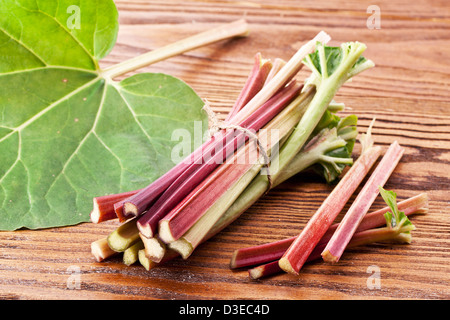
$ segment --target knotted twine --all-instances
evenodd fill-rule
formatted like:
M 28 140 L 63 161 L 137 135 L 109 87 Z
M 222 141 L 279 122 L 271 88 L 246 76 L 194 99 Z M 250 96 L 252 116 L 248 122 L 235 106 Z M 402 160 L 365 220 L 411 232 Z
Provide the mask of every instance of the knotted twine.
M 219 120 L 216 114 L 212 109 L 206 99 L 204 99 L 204 104 L 203 109 L 207 114 L 210 123 L 209 130 L 209 134 L 211 138 L 214 134 L 223 129 L 231 129 L 239 131 L 244 133 L 248 135 L 255 143 L 257 148 L 263 157 L 264 161 L 263 167 L 265 167 L 267 174 L 268 183 L 269 183 L 266 193 L 272 188 L 273 184 L 270 172 L 270 159 L 266 150 L 266 149 L 261 142 L 257 134 L 250 130 L 246 128 L 236 125 L 228 123 Z

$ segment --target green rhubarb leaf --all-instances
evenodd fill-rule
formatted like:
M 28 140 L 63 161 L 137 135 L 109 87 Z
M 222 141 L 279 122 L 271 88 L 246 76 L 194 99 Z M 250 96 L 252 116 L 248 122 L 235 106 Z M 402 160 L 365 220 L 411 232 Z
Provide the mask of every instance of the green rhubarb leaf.
M 174 129 L 184 129 L 192 134 L 194 120 L 200 120 L 204 129 L 207 121 L 201 109 L 203 102 L 187 84 L 173 77 L 163 74 L 142 73 L 117 82 L 103 75 L 98 62 L 109 53 L 115 43 L 118 30 L 118 12 L 112 0 L 81 1 L 73 0 L 46 1 L 41 0 L 0 0 L 0 154 L 0 230 L 14 230 L 23 227 L 33 229 L 70 225 L 88 221 L 94 196 L 120 192 L 144 187 L 175 165 L 171 159 L 171 148 L 178 143 L 170 138 Z

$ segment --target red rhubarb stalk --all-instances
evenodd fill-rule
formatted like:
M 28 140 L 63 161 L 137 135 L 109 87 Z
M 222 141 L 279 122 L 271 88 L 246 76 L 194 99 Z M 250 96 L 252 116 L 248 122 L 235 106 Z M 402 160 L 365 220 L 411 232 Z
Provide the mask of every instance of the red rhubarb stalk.
M 327 198 L 308 222 L 305 227 L 279 261 L 281 268 L 287 272 L 297 274 L 314 248 L 319 242 L 345 205 L 358 186 L 362 181 L 378 158 L 381 152 L 381 148 L 377 146 L 370 146 L 362 152 L 362 153 L 352 166 L 335 187 Z
M 356 233 L 352 237 L 346 248 L 347 249 L 378 242 L 389 241 L 395 241 L 403 243 L 410 243 L 410 238 L 406 237 L 402 237 L 398 230 L 387 227 L 379 228 L 366 230 Z M 257 279 L 277 274 L 283 271 L 280 267 L 278 261 L 272 261 L 250 269 L 248 270 L 249 274 L 252 279 Z M 311 262 L 319 260 L 322 252 L 326 246 L 326 243 L 319 243 L 306 260 L 306 262 Z
M 235 250 L 230 261 L 230 268 L 233 269 L 257 265 L 274 261 L 280 259 L 296 238 L 296 236 L 264 244 Z M 398 203 L 398 210 L 404 212 L 406 216 L 413 214 L 426 213 L 428 205 L 428 197 L 426 193 L 423 193 L 407 199 Z M 370 213 L 365 216 L 356 230 L 357 233 L 382 226 L 386 224 L 384 214 L 391 209 L 387 206 L 383 208 Z M 327 231 L 311 254 L 307 261 L 313 256 L 317 258 L 321 257 L 321 253 L 337 228 L 340 223 L 334 223 Z
M 129 197 L 137 193 L 140 190 L 131 191 L 117 194 L 95 197 L 93 200 L 93 209 L 90 215 L 90 218 L 93 223 L 98 223 L 117 218 L 118 217 L 116 213 L 114 205 L 119 202 L 124 200 Z
M 230 121 L 263 87 L 268 76 L 271 72 L 272 68 L 272 63 L 268 59 L 263 59 L 261 54 L 257 53 L 255 56 L 255 60 L 253 68 L 244 86 L 231 110 L 226 117 L 225 121 Z
M 387 180 L 394 170 L 404 153 L 404 149 L 395 140 L 390 146 L 380 162 L 349 209 L 322 253 L 324 261 L 335 263 L 339 260 L 349 242 L 368 210 L 379 193 L 379 186 L 383 187 Z

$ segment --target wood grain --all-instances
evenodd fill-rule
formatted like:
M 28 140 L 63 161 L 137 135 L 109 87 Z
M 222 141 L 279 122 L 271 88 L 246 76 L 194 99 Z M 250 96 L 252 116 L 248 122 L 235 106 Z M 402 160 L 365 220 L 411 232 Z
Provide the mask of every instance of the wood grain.
M 134 1 L 117 1 L 121 26 L 117 44 L 113 51 L 101 64 L 107 66 L 225 22 L 245 17 L 251 26 L 250 37 L 222 42 L 187 53 L 145 68 L 141 71 L 169 73 L 182 79 L 194 88 L 200 96 L 208 99 L 216 111 L 225 114 L 237 96 L 252 66 L 254 53 L 260 52 L 267 58 L 289 58 L 301 44 L 323 29 L 332 36 L 332 44 L 356 40 L 364 42 L 369 46 L 365 54 L 378 65 L 341 89 L 336 99 L 348 107 L 342 114 L 355 113 L 359 118 L 359 130 L 364 133 L 373 117 L 377 119 L 373 131 L 376 143 L 386 147 L 395 139 L 406 149 L 404 157 L 386 185 L 387 189 L 395 190 L 400 200 L 426 191 L 430 198 L 430 209 L 428 215 L 416 215 L 411 219 L 417 227 L 411 245 L 388 245 L 376 244 L 348 250 L 337 265 L 327 265 L 320 261 L 306 265 L 298 277 L 286 274 L 258 281 L 250 281 L 245 270 L 232 271 L 227 268 L 232 251 L 237 248 L 280 239 L 297 234 L 332 189 L 310 173 L 301 174 L 284 183 L 257 202 L 234 223 L 203 245 L 186 261 L 178 259 L 149 272 L 137 264 L 126 268 L 117 257 L 103 263 L 96 263 L 90 253 L 90 243 L 106 235 L 118 225 L 115 221 L 96 225 L 87 223 L 76 226 L 35 231 L 0 232 L 0 299 L 311 299 L 450 299 L 450 293 L 450 90 L 450 8 L 446 1 L 376 1 L 381 9 L 381 30 L 368 30 L 366 9 L 373 1 L 250 1 Z M 381 272 L 381 289 L 367 288 L 368 266 L 377 265 Z M 73 271 L 80 270 L 80 288 L 70 289 Z M 382 199 L 377 199 L 372 208 L 377 209 L 383 206 Z M 298 77 L 305 77 L 308 73 L 304 69 Z

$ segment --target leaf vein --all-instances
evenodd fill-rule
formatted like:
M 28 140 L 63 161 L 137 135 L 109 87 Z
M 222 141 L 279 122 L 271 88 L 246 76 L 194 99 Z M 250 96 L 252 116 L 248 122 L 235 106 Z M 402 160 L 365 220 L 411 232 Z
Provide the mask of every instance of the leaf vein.
M 46 198 L 51 189 L 53 188 L 56 182 L 61 175 L 65 175 L 65 171 L 67 167 L 73 158 L 77 154 L 88 138 L 90 134 L 93 134 L 103 107 L 105 99 L 107 86 L 105 85 L 104 85 L 102 98 L 99 107 L 97 114 L 91 129 L 87 132 L 83 138 L 79 143 L 77 147 L 72 153 L 69 157 L 64 164 L 62 168 L 49 187 L 46 192 L 44 196 Z

